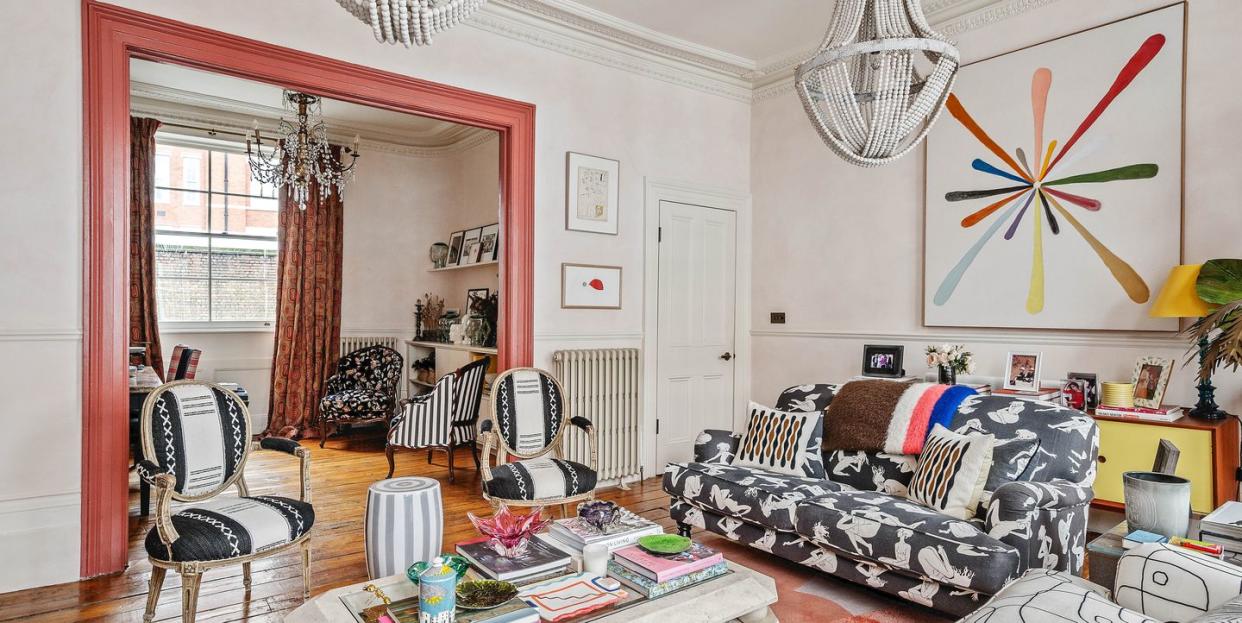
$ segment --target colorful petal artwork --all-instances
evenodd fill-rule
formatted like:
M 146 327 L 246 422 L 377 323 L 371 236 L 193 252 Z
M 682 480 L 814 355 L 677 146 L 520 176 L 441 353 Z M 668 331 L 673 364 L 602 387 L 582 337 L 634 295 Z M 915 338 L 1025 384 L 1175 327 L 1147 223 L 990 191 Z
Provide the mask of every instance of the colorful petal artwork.
M 961 220 L 961 227 L 970 228 L 992 219 L 986 230 L 945 275 L 933 298 L 934 305 L 944 305 L 949 301 L 982 249 L 1004 228 L 1003 241 L 1012 241 L 1024 223 L 1031 223 L 1033 244 L 1026 311 L 1036 315 L 1044 309 L 1045 223 L 1052 236 L 1060 235 L 1064 221 L 1087 243 L 1131 301 L 1141 304 L 1148 300 L 1151 292 L 1142 277 L 1124 260 L 1116 255 L 1070 211 L 1081 208 L 1084 216 L 1109 208 L 1101 200 L 1069 190 L 1075 185 L 1131 182 L 1157 177 L 1160 167 L 1151 163 L 1137 163 L 1076 173 L 1070 169 L 1096 157 L 1101 141 L 1085 140 L 1082 152 L 1067 158 L 1099 119 L 1162 50 L 1167 39 L 1161 34 L 1152 34 L 1137 48 L 1096 104 L 1064 144 L 1044 136 L 1049 103 L 1056 100 L 1053 71 L 1042 67 L 1033 72 L 1030 91 L 1034 142 L 1030 160 L 1025 147 L 1015 147 L 1012 156 L 994 140 L 956 95 L 951 95 L 945 108 L 988 152 L 970 161 L 970 167 L 998 184 L 994 186 L 951 191 L 944 194 L 947 202 L 990 201 L 986 206 L 974 209 Z

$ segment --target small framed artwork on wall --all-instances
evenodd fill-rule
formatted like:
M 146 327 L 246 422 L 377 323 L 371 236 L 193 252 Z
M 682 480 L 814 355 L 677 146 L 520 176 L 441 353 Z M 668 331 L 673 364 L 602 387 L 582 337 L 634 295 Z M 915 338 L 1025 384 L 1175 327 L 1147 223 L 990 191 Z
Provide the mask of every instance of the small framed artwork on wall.
M 571 152 L 567 152 L 566 228 L 570 230 L 618 235 L 619 187 L 619 161 Z
M 608 266 L 562 263 L 562 296 L 561 307 L 567 309 L 621 309 L 622 268 L 615 266 Z
M 895 378 L 904 376 L 905 371 L 903 367 L 904 346 L 898 345 L 864 345 L 863 367 L 862 374 L 866 376 Z
M 464 235 L 465 231 L 457 231 L 450 235 L 448 256 L 445 265 L 449 267 L 458 265 L 460 261 Z
M 462 247 L 461 260 L 458 265 L 471 265 L 478 262 L 481 249 L 481 241 L 482 227 L 465 231 Z
M 1037 392 L 1040 388 L 1040 376 L 1042 353 L 1034 352 L 1009 352 L 1007 356 L 1005 370 L 1004 388 L 1011 390 Z
M 490 262 L 498 260 L 499 243 L 499 223 L 483 226 L 481 236 L 481 245 L 479 262 Z
M 1134 388 L 1134 402 L 1135 406 L 1153 409 L 1158 409 L 1162 406 L 1163 397 L 1172 373 L 1173 363 L 1171 359 L 1155 357 L 1142 357 L 1136 363 L 1132 377 Z

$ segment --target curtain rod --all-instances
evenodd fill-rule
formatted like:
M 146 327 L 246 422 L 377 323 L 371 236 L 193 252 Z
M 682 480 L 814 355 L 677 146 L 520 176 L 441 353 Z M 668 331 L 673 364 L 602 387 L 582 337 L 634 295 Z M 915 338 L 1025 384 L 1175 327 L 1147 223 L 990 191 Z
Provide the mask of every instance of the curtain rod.
M 192 130 L 204 132 L 211 136 L 218 135 L 224 135 L 240 137 L 248 137 L 247 133 L 204 127 L 168 122 L 161 121 L 161 127 L 168 127 Z

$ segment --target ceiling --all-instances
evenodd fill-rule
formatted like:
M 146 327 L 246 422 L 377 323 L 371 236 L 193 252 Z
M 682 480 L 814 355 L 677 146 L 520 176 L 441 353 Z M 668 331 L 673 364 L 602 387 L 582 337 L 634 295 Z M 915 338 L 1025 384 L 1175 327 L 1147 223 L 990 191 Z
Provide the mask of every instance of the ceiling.
M 188 110 L 210 111 L 249 127 L 251 118 L 273 121 L 282 116 L 282 89 L 277 86 L 180 66 L 134 59 L 131 63 L 131 85 L 136 107 L 160 107 L 172 105 Z M 331 133 L 343 136 L 361 135 L 364 139 L 382 141 L 416 147 L 445 147 L 487 131 L 454 123 L 325 98 L 322 103 L 323 115 Z
M 834 0 L 576 0 L 578 3 L 657 32 L 755 61 L 760 61 L 788 54 L 792 51 L 812 48 L 822 40 L 832 13 Z

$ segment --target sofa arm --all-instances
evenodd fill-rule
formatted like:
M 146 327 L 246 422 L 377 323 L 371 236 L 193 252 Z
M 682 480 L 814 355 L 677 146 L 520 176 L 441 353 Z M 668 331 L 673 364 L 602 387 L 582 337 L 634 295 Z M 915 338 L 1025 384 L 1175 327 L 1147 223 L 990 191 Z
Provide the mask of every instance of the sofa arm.
M 265 450 L 269 450 L 281 452 L 292 455 L 297 455 L 300 445 L 297 441 L 286 437 L 270 436 L 264 438 L 259 441 L 259 448 Z
M 1206 555 L 1168 544 L 1145 544 L 1126 551 L 1118 562 L 1114 598 L 1120 606 L 1141 611 L 1147 616 L 1161 621 L 1240 620 L 1223 618 L 1228 611 L 1238 612 L 1237 598 L 1242 584 L 1242 568 Z
M 1070 571 L 1075 574 L 1081 574 L 1086 542 L 1087 508 L 1094 495 L 1090 487 L 1062 480 L 1051 482 L 1007 482 L 996 489 L 991 498 L 985 524 L 985 528 L 989 535 L 1017 549 L 1021 565 L 1020 570 L 1039 568 Z
M 694 450 L 694 460 L 699 463 L 718 464 L 731 464 L 734 459 L 740 443 L 741 437 L 730 431 L 716 430 L 705 430 L 696 438 Z

